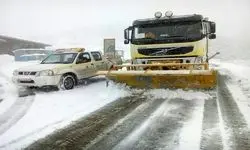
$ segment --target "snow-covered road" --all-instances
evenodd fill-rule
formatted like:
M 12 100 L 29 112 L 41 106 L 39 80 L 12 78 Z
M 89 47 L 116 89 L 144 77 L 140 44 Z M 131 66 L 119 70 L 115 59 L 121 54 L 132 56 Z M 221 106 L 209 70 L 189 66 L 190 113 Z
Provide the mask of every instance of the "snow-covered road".
M 250 113 L 250 82 L 248 78 L 250 75 L 249 61 L 244 61 L 224 62 L 216 60 L 212 63 L 219 71 L 221 75 L 218 91 L 190 91 L 162 89 L 142 91 L 144 90 L 132 90 L 124 86 L 111 84 L 107 89 L 105 86 L 105 81 L 100 78 L 93 79 L 91 84 L 87 86 L 80 86 L 73 90 L 69 91 L 54 91 L 48 92 L 36 91 L 34 96 L 22 98 L 18 98 L 18 94 L 15 87 L 11 82 L 12 69 L 29 64 L 16 64 L 10 56 L 2 56 L 11 67 L 0 66 L 0 83 L 2 86 L 2 95 L 3 99 L 0 103 L 0 149 L 18 149 L 26 147 L 33 142 L 69 125 L 70 131 L 64 130 L 32 145 L 36 149 L 40 149 L 43 144 L 48 146 L 78 148 L 77 146 L 93 149 L 143 149 L 147 148 L 154 149 L 226 149 L 249 148 L 250 141 L 246 138 L 249 137 Z M 82 120 L 83 125 L 76 125 L 79 119 Z
M 73 125 L 33 144 L 29 148 L 38 149 L 55 147 L 59 149 L 91 149 L 95 150 L 110 149 L 165 149 L 169 150 L 176 149 L 180 150 L 209 149 L 223 149 L 227 150 L 242 149 L 250 149 L 250 132 L 246 118 L 242 114 L 241 110 L 235 101 L 231 93 L 231 89 L 226 86 L 227 76 L 221 75 L 218 89 L 211 91 L 196 91 L 168 90 L 166 89 L 139 91 L 137 96 L 131 96 L 120 99 L 110 105 L 87 117 L 82 119 Z

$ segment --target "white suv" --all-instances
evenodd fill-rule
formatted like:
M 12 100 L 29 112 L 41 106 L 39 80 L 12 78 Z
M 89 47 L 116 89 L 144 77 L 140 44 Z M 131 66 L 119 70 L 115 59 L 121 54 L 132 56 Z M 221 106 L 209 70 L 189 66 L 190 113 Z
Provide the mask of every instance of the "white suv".
M 79 80 L 89 78 L 95 76 L 97 71 L 102 70 L 106 70 L 108 66 L 107 65 L 107 61 L 103 59 L 101 54 L 99 51 L 85 52 L 84 49 L 71 49 L 69 50 L 61 49 L 50 55 L 46 58 L 39 64 L 33 66 L 29 66 L 15 70 L 13 74 L 13 82 L 20 86 L 31 87 L 55 86 L 60 88 L 68 90 L 73 88 L 77 84 Z

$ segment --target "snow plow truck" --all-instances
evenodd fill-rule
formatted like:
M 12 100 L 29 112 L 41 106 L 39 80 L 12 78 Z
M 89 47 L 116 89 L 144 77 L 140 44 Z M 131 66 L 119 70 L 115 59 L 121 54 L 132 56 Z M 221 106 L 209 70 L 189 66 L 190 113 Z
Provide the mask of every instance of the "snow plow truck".
M 99 74 L 105 75 L 110 80 L 120 83 L 124 83 L 131 87 L 144 88 L 187 88 L 210 89 L 216 87 L 217 74 L 216 70 L 209 68 L 209 63 L 208 48 L 209 40 L 216 38 L 216 27 L 215 22 L 210 21 L 202 16 L 197 14 L 181 16 L 174 16 L 172 12 L 168 10 L 163 17 L 162 12 L 156 12 L 154 18 L 135 20 L 131 26 L 124 30 L 124 44 L 130 44 L 130 47 L 132 63 L 127 65 L 114 65 L 107 71 L 100 71 Z

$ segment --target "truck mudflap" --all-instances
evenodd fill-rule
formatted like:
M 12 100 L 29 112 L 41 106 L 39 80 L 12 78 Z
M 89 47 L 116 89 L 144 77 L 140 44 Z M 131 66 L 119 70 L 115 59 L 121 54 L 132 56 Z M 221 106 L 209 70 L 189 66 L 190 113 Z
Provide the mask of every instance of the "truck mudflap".
M 141 70 L 137 70 L 123 71 L 119 70 L 101 71 L 97 73 L 100 75 L 105 75 L 108 79 L 118 83 L 123 83 L 129 86 L 139 88 L 180 88 L 184 89 L 188 88 L 195 89 L 208 89 L 215 88 L 217 83 L 217 72 L 218 71 L 210 69 L 212 70 L 145 70 L 147 71 Z

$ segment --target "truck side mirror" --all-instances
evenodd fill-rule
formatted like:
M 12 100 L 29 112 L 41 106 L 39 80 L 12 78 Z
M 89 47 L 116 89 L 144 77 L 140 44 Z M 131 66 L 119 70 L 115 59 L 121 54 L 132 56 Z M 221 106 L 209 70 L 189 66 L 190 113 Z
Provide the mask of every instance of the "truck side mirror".
M 210 28 L 210 33 L 215 33 L 216 31 L 216 26 L 215 22 L 209 22 Z
M 130 26 L 129 28 L 128 26 L 128 28 L 124 30 L 124 40 L 125 38 L 124 43 L 124 44 L 128 44 L 130 40 L 130 31 L 134 28 Z
M 128 28 L 124 30 L 124 39 L 129 39 L 129 32 Z
M 208 38 L 211 39 L 216 39 L 216 34 L 209 34 Z
M 127 39 L 125 39 L 124 42 L 124 44 L 129 44 L 129 40 Z

